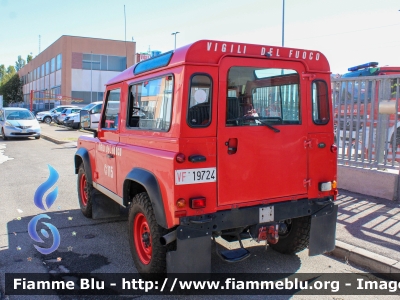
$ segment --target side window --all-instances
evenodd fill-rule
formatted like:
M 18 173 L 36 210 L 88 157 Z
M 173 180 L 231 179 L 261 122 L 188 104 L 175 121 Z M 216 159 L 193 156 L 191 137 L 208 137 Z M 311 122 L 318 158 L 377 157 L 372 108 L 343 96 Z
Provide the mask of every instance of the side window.
M 3 112 L 4 111 L 0 110 L 0 121 L 4 121 Z
M 329 101 L 328 90 L 326 82 L 322 80 L 317 80 L 312 83 L 312 105 L 313 109 L 312 112 L 313 122 L 318 125 L 324 125 L 328 123 L 330 119 L 329 108 Z
M 192 76 L 190 83 L 189 105 L 188 106 L 187 122 L 190 127 L 207 127 L 211 122 L 211 97 L 212 79 L 207 75 L 200 74 Z
M 104 129 L 117 129 L 118 127 L 118 121 L 120 102 L 120 95 L 121 91 L 118 87 L 118 89 L 112 90 L 108 92 L 106 101 L 106 105 L 103 116 L 101 126 Z
M 99 105 L 95 105 L 92 110 L 93 115 L 94 114 L 98 114 L 100 113 L 102 108 L 102 104 L 97 104 Z
M 129 108 L 127 120 L 127 127 L 134 129 L 139 129 L 165 131 L 168 131 L 170 127 L 171 119 L 173 83 L 173 78 L 172 74 L 167 76 L 131 85 L 129 89 Z

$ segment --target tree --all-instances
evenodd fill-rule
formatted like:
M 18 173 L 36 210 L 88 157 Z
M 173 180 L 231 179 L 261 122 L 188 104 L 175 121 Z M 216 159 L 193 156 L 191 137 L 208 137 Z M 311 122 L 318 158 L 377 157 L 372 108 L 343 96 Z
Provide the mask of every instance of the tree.
M 1 85 L 4 75 L 5 77 L 6 71 L 4 64 L 1 64 L 0 67 L 0 85 Z
M 15 74 L 11 76 L 7 82 L 3 83 L 0 87 L 0 93 L 1 95 L 2 93 L 5 106 L 7 106 L 12 103 L 22 102 L 23 100 L 22 82 L 21 81 L 18 74 L 15 73 Z M 5 75 L 10 77 L 10 74 Z
M 18 59 L 15 63 L 15 68 L 17 72 L 24 67 L 26 63 L 24 59 L 21 58 L 21 54 L 20 56 L 19 54 Z
M 10 65 L 7 69 L 6 73 L 9 75 L 14 75 L 16 72 L 15 68 L 13 68 L 15 67 Z
M 28 56 L 27 54 L 27 58 L 26 62 L 29 63 L 33 58 L 33 56 L 29 54 Z

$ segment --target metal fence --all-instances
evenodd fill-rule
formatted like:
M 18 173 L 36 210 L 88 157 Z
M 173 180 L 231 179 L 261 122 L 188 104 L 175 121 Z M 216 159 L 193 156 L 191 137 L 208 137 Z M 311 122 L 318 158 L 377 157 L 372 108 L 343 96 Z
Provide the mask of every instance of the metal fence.
M 332 79 L 333 106 L 334 112 L 335 135 L 336 143 L 338 147 L 338 163 L 344 165 L 355 166 L 367 168 L 388 169 L 398 169 L 400 160 L 400 132 L 399 111 L 399 94 L 400 75 L 386 75 L 382 76 L 372 76 Z

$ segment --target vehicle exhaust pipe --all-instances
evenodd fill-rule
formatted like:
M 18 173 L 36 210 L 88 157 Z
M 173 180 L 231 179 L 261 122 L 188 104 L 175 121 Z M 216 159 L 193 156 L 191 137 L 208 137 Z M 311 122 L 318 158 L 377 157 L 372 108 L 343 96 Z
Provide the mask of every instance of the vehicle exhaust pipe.
M 164 246 L 165 246 L 172 242 L 176 240 L 177 236 L 177 234 L 176 230 L 173 231 L 165 235 L 160 238 L 160 243 Z

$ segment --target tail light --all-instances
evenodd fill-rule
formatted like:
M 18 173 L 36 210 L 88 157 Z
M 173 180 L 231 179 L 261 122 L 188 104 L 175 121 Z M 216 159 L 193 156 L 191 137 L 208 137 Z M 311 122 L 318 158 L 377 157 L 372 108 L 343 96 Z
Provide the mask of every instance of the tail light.
M 176 161 L 179 163 L 181 163 L 185 162 L 186 158 L 184 154 L 182 153 L 178 153 L 176 156 Z
M 194 198 L 190 198 L 190 208 L 195 209 L 202 208 L 206 207 L 206 198 L 204 197 L 198 197 Z
M 335 144 L 334 143 L 331 147 L 331 152 L 333 153 L 337 153 L 337 145 Z

